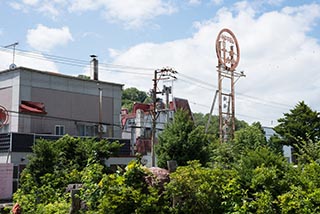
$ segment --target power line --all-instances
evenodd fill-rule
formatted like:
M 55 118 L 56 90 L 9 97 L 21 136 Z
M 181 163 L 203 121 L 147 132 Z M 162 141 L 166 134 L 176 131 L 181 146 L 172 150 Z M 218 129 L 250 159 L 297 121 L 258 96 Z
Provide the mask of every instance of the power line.
M 30 117 L 33 119 L 44 120 L 48 120 L 46 121 L 53 120 L 60 120 L 72 122 L 79 123 L 89 123 L 96 124 L 100 123 L 98 121 L 86 120 L 78 119 L 74 119 L 62 117 L 53 116 L 45 115 L 41 115 L 25 113 L 16 111 L 8 110 L 7 110 L 10 114 L 11 117 L 21 118 L 30 119 Z M 115 126 L 116 127 L 121 127 L 121 125 L 119 124 L 110 123 L 102 122 L 103 125 Z
M 21 49 L 15 49 L 17 50 L 16 54 L 31 58 L 47 61 L 53 62 L 66 65 L 81 67 L 89 66 L 89 62 L 86 60 L 71 58 L 59 56 L 43 53 L 33 51 L 33 52 Z M 154 68 L 140 67 L 108 63 L 100 63 L 98 68 L 102 71 L 113 72 L 125 73 L 144 76 L 152 76 L 155 69 Z M 216 90 L 217 86 L 194 77 L 189 76 L 185 74 L 179 72 L 179 80 L 192 84 L 195 86 L 211 91 Z M 250 99 L 250 101 L 255 103 L 272 106 L 271 107 L 284 109 L 285 108 L 291 108 L 292 106 L 285 104 L 273 101 L 267 100 L 242 93 L 236 93 L 238 96 Z M 11 49 L 0 46 L 0 51 L 11 53 Z M 128 70 L 136 70 L 151 71 L 148 73 L 144 72 L 130 71 Z
M 197 86 L 207 90 L 212 91 L 217 89 L 217 86 L 213 84 L 210 84 L 199 79 L 183 74 L 179 73 L 179 75 L 184 77 L 188 79 L 189 80 L 185 80 L 184 78 L 179 77 L 178 81 L 179 80 L 181 80 L 188 83 L 191 83 L 194 85 L 192 86 Z M 273 101 L 267 100 L 250 95 L 247 95 L 243 93 L 236 92 L 236 95 L 239 96 L 239 95 L 245 98 L 248 98 L 253 100 L 253 102 L 258 103 L 270 105 L 270 103 L 277 105 L 278 108 L 291 108 L 292 106 L 285 104 Z M 197 83 L 195 84 L 193 84 L 194 83 L 192 82 Z M 206 86 L 203 86 L 204 85 Z
M 81 60 L 63 57 L 46 54 L 43 54 L 35 52 L 31 52 L 24 50 L 20 49 L 16 49 L 19 51 L 15 54 L 31 58 L 46 61 L 53 62 L 66 65 L 80 67 L 84 67 L 89 66 L 89 62 L 85 60 Z M 152 73 L 129 71 L 127 70 L 137 70 L 152 71 L 154 70 L 150 68 L 146 68 L 138 67 L 121 65 L 105 63 L 99 63 L 99 69 L 103 71 L 119 72 L 124 73 L 131 73 L 137 75 L 151 76 L 153 74 Z M 9 52 L 8 48 L 0 47 L 2 52 Z
M 87 60 L 78 59 L 53 55 L 45 53 L 37 52 L 33 51 L 29 51 L 21 49 L 15 49 L 20 52 L 17 53 L 17 54 L 33 58 L 49 61 L 49 59 L 60 63 L 63 63 L 80 66 L 84 66 L 89 65 L 89 61 Z M 134 70 L 140 70 L 151 71 L 155 70 L 155 68 L 151 68 L 134 66 L 122 65 L 118 64 L 106 63 L 100 63 L 98 64 L 107 67 L 120 68 Z M 0 46 L 1 50 L 5 52 L 10 52 L 11 50 L 2 46 Z

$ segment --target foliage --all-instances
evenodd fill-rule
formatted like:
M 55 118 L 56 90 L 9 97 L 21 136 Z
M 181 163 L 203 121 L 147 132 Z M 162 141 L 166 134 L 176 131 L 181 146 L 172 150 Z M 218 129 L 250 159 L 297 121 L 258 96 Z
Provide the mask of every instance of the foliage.
M 254 123 L 250 126 L 247 126 L 235 132 L 235 137 L 233 141 L 226 143 L 221 144 L 217 141 L 210 145 L 210 150 L 212 151 L 211 156 L 211 161 L 216 165 L 226 168 L 230 168 L 238 160 L 243 156 L 243 154 L 250 150 L 254 150 L 259 147 L 264 147 L 275 148 L 275 146 L 267 142 L 264 132 L 260 123 Z M 278 151 L 276 148 L 274 151 Z
M 208 129 L 208 133 L 214 136 L 215 139 L 219 139 L 219 116 L 215 115 L 211 115 L 211 118 L 210 123 Z M 193 113 L 193 116 L 195 121 L 195 125 L 198 126 L 202 126 L 206 127 L 208 120 L 210 115 L 208 114 L 197 113 Z M 247 127 L 248 125 L 245 121 L 241 120 L 238 120 L 236 117 L 235 120 L 235 125 L 236 131 Z
M 307 105 L 302 101 L 297 104 L 294 109 L 290 109 L 290 113 L 285 113 L 283 118 L 278 119 L 279 124 L 274 129 L 276 133 L 280 135 L 280 142 L 285 145 L 290 145 L 294 147 L 299 154 L 299 148 L 302 141 L 307 142 L 310 140 L 314 142 L 319 141 L 320 133 L 320 119 L 318 111 L 314 111 Z
M 209 146 L 211 152 L 210 159 L 211 163 L 213 163 L 213 166 L 217 167 L 228 168 L 230 169 L 235 162 L 239 156 L 240 153 L 237 151 L 236 150 L 234 143 L 223 143 L 221 144 L 217 139 L 214 143 L 210 144 L 210 148 Z
M 108 157 L 119 148 L 119 144 L 109 144 L 104 141 L 98 142 L 93 139 L 80 139 L 66 136 L 55 142 L 42 140 L 38 141 L 34 147 L 34 152 L 26 169 L 23 173 L 20 182 L 21 186 L 13 198 L 22 206 L 23 213 L 67 213 L 71 203 L 70 194 L 65 189 L 69 183 L 81 183 L 82 187 L 79 196 L 85 205 L 80 213 L 129 213 L 231 213 L 236 214 L 259 213 L 320 213 L 320 142 L 315 134 L 304 126 L 300 126 L 305 121 L 294 121 L 290 113 L 284 121 L 290 121 L 290 129 L 282 140 L 286 140 L 295 133 L 296 147 L 299 151 L 299 164 L 295 166 L 287 162 L 275 145 L 265 139 L 261 124 L 255 123 L 250 126 L 246 125 L 235 133 L 235 139 L 231 142 L 220 144 L 217 138 L 209 138 L 204 132 L 204 126 L 196 126 L 186 113 L 179 111 L 175 115 L 174 122 L 168 125 L 159 137 L 159 143 L 156 149 L 160 166 L 165 166 L 167 160 L 177 159 L 179 166 L 175 172 L 170 174 L 170 182 L 162 186 L 147 182 L 150 177 L 154 178 L 149 169 L 141 165 L 140 159 L 130 162 L 124 170 L 119 168 L 117 172 L 109 174 L 102 160 Z M 298 132 L 290 132 L 299 127 L 308 133 L 302 137 Z M 299 113 L 307 112 L 313 117 L 315 112 L 304 110 Z M 317 120 L 308 125 L 313 128 Z M 213 164 L 207 164 L 209 159 Z
M 254 149 L 258 147 L 259 146 L 265 146 L 267 143 L 265 135 L 261 127 L 260 123 L 256 123 L 252 125 L 235 132 L 235 136 L 234 140 L 236 147 L 237 145 L 238 150 L 245 149 Z
M 290 190 L 278 196 L 280 206 L 283 213 L 320 213 L 319 203 L 320 205 L 320 180 L 319 176 L 320 170 L 320 166 L 317 162 L 313 162 L 305 165 L 299 165 L 294 171 L 291 175 L 294 179 L 290 183 Z
M 85 80 L 89 80 L 90 78 L 90 76 L 80 74 L 79 76 L 78 74 L 78 78 L 85 79 Z
M 104 174 L 98 183 L 95 179 L 91 180 L 89 179 L 84 182 L 83 195 L 83 199 L 87 202 L 88 208 L 87 213 L 161 213 L 168 213 L 169 201 L 163 195 L 159 195 L 159 190 L 157 186 L 148 186 L 145 180 L 147 176 L 152 176 L 147 168 L 141 165 L 139 160 L 136 160 L 129 163 L 124 172 L 120 170 L 116 173 L 108 175 Z
M 190 161 L 188 166 L 179 167 L 176 172 L 170 175 L 171 181 L 167 186 L 167 194 L 173 198 L 173 202 L 172 213 L 226 213 L 230 212 L 240 204 L 242 203 L 242 196 L 244 192 L 240 188 L 238 181 L 237 183 L 238 178 L 237 173 L 233 170 L 227 170 L 219 168 L 203 168 L 198 161 Z
M 297 144 L 299 153 L 294 154 L 298 157 L 297 158 L 299 163 L 302 164 L 310 163 L 314 161 L 318 163 L 320 163 L 320 141 L 314 142 L 312 140 L 308 140 L 307 142 L 303 140 L 302 139 L 300 145 L 298 145 Z
M 137 88 L 131 87 L 126 89 L 125 89 L 122 94 L 122 108 L 127 108 L 129 112 L 131 112 L 133 107 L 134 102 L 143 103 L 151 102 L 150 98 L 147 94 L 146 92 L 138 90 Z
M 201 126 L 195 127 L 193 122 L 190 118 L 189 114 L 182 110 L 178 110 L 175 114 L 173 123 L 168 124 L 164 131 L 159 135 L 159 142 L 156 146 L 156 152 L 158 160 L 157 164 L 161 167 L 165 168 L 168 160 L 176 160 L 179 166 L 186 165 L 188 160 L 198 160 L 204 165 L 209 159 L 208 145 L 209 143 L 206 136 L 204 132 L 204 127 Z
M 102 159 L 110 157 L 111 154 L 117 151 L 121 146 L 117 143 L 109 143 L 104 140 L 100 141 L 96 141 L 96 139 L 84 138 L 74 138 L 67 135 L 56 141 L 39 140 L 33 147 L 33 153 L 30 157 L 26 168 L 23 172 L 20 179 L 20 186 L 18 190 L 14 195 L 14 200 L 20 204 L 23 210 L 23 213 L 56 213 L 57 207 L 61 210 L 65 210 L 65 208 L 70 206 L 70 194 L 66 192 L 67 185 L 71 183 L 81 183 L 83 179 L 87 176 L 88 172 L 84 176 L 82 171 L 93 164 L 101 165 L 101 170 L 105 168 L 101 163 Z

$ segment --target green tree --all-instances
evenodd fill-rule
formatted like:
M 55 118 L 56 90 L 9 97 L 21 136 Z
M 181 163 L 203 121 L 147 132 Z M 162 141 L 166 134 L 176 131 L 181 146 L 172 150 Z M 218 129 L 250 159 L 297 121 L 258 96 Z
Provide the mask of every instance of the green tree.
M 265 145 L 268 143 L 267 142 L 264 131 L 263 130 L 260 123 L 253 123 L 252 125 L 235 132 L 235 136 L 234 141 L 235 145 L 237 146 L 239 150 L 248 149 L 254 149 L 258 147 L 259 146 Z
M 320 165 L 314 161 L 310 163 L 301 165 L 301 163 L 289 173 L 287 175 L 290 179 L 290 188 L 288 191 L 284 192 L 278 196 L 279 205 L 281 209 L 281 213 L 301 213 L 305 214 L 314 213 L 320 213 L 320 206 L 319 208 L 320 200 L 320 181 L 319 177 L 320 169 Z
M 98 180 L 90 177 L 84 183 L 85 187 L 83 193 L 85 201 L 90 202 L 87 213 L 115 213 L 124 214 L 139 213 L 143 214 L 154 213 L 168 213 L 169 209 L 169 202 L 163 194 L 160 194 L 160 188 L 157 184 L 149 185 L 146 181 L 148 177 L 153 176 L 147 167 L 142 166 L 139 159 L 130 162 L 124 171 L 119 171 L 115 173 L 107 175 L 103 175 L 99 182 Z
M 131 113 L 133 106 L 134 102 L 142 103 L 146 103 L 151 102 L 151 98 L 148 96 L 146 92 L 138 90 L 137 88 L 131 87 L 126 89 L 125 89 L 122 94 L 122 108 L 127 108 Z
M 320 141 L 314 142 L 313 143 L 310 139 L 307 143 L 303 140 L 302 140 L 299 146 L 299 153 L 295 154 L 297 155 L 298 162 L 301 164 L 305 164 L 310 163 L 315 161 L 316 162 L 319 164 L 320 164 Z
M 158 166 L 165 168 L 168 160 L 176 160 L 179 166 L 186 165 L 188 160 L 199 160 L 202 164 L 206 164 L 209 159 L 209 154 L 208 147 L 209 143 L 207 137 L 204 132 L 204 127 L 202 126 L 195 127 L 195 126 L 188 113 L 182 110 L 178 110 L 174 116 L 174 121 L 166 126 L 165 130 L 159 135 L 159 142 L 156 146 L 156 152 L 158 160 Z
M 248 213 L 263 213 L 263 210 L 268 210 L 268 213 L 279 213 L 279 209 L 277 197 L 288 190 L 290 185 L 288 174 L 293 167 L 289 164 L 281 154 L 274 152 L 274 150 L 266 146 L 259 146 L 253 149 L 245 149 L 241 154 L 241 155 L 234 165 L 234 169 L 238 172 L 241 189 L 245 190 L 249 199 L 247 209 Z
M 315 142 L 319 140 L 320 134 L 320 119 L 318 111 L 314 111 L 307 105 L 302 101 L 297 104 L 294 109 L 291 109 L 289 113 L 285 113 L 283 118 L 278 119 L 279 124 L 274 129 L 280 137 L 278 140 L 281 144 L 293 146 L 298 153 L 302 141 L 306 142 L 310 141 Z
M 208 168 L 202 167 L 199 161 L 190 161 L 187 166 L 178 167 L 177 171 L 170 175 L 171 180 L 166 187 L 167 193 L 173 200 L 172 213 L 197 213 L 201 214 L 210 213 L 232 213 L 242 206 L 242 200 L 245 192 L 241 190 L 238 180 L 239 178 L 236 171 L 227 169 L 217 168 Z
M 210 124 L 209 122 L 208 130 L 208 134 L 211 134 L 214 138 L 218 139 L 219 137 L 219 116 L 217 115 L 211 115 Z M 196 127 L 197 126 L 202 126 L 206 127 L 209 119 L 209 114 L 197 113 L 193 113 L 193 115 Z M 235 126 L 236 130 L 240 130 L 247 127 L 248 125 L 245 121 L 241 120 L 238 120 L 236 117 L 235 122 Z
M 105 140 L 99 141 L 89 138 L 75 138 L 67 135 L 56 141 L 40 140 L 33 146 L 33 153 L 29 158 L 29 162 L 26 167 L 21 176 L 18 190 L 14 195 L 14 200 L 18 202 L 22 207 L 24 213 L 55 213 L 55 207 L 60 207 L 62 213 L 66 213 L 70 204 L 70 194 L 66 193 L 66 188 L 69 183 L 81 183 L 83 179 L 82 171 L 93 164 L 97 164 L 106 171 L 105 165 L 102 165 L 102 159 L 108 158 L 117 151 L 121 147 L 117 142 L 110 143 Z

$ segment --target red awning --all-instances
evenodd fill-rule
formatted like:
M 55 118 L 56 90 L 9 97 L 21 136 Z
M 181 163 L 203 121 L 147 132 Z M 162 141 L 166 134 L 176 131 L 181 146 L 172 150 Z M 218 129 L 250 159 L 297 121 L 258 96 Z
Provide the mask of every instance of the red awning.
M 19 107 L 20 112 L 27 113 L 45 114 L 47 114 L 46 110 L 45 112 L 45 107 L 43 103 L 38 102 L 26 101 L 21 101 L 21 103 Z

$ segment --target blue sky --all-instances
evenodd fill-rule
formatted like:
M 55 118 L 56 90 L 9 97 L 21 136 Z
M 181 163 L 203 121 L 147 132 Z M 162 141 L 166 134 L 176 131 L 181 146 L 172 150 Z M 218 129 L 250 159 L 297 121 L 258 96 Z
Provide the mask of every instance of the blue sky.
M 172 83 L 163 83 L 173 85 L 174 96 L 189 99 L 193 111 L 208 113 L 217 83 L 215 44 L 217 33 L 223 28 L 229 28 L 234 32 L 240 44 L 241 58 L 237 69 L 246 73 L 247 77 L 238 81 L 236 88 L 236 116 L 249 122 L 260 121 L 265 125 L 275 125 L 277 119 L 290 109 L 299 101 L 304 100 L 315 110 L 320 110 L 320 68 L 319 64 L 320 54 L 320 0 L 264 0 L 242 1 L 220 0 L 170 0 L 150 0 L 146 1 L 136 0 L 18 0 L 0 0 L 0 47 L 19 41 L 18 49 L 15 63 L 19 66 L 31 67 L 42 70 L 54 71 L 69 75 L 88 74 L 88 66 L 84 64 L 90 60 L 89 55 L 96 54 L 101 64 L 100 73 L 101 80 L 125 84 L 125 87 L 136 87 L 147 92 L 152 86 L 153 69 L 169 66 L 179 71 L 178 80 Z M 6 69 L 12 62 L 12 56 L 8 49 L 0 48 L 0 70 Z M 73 61 L 76 66 L 67 65 L 60 60 L 49 58 L 46 54 L 85 61 Z M 113 64 L 130 66 L 126 68 L 113 66 Z M 149 69 L 132 69 L 132 67 L 147 68 Z

